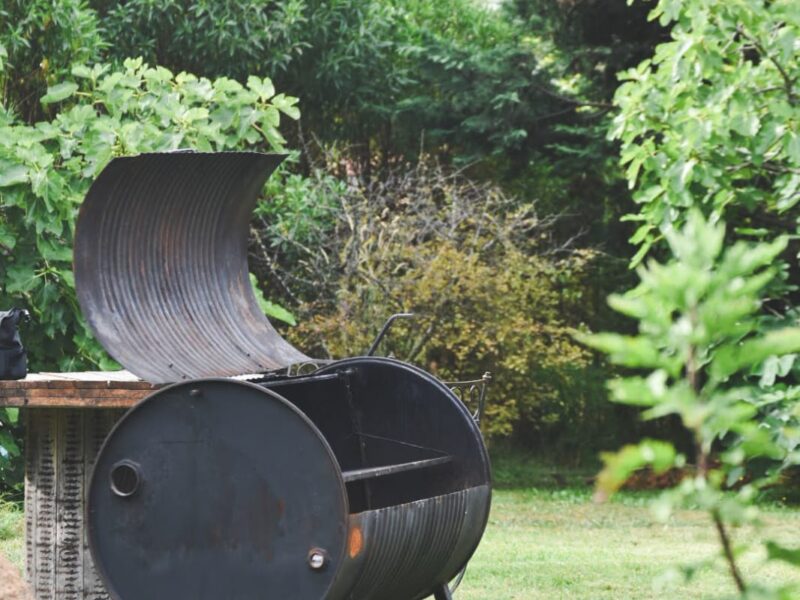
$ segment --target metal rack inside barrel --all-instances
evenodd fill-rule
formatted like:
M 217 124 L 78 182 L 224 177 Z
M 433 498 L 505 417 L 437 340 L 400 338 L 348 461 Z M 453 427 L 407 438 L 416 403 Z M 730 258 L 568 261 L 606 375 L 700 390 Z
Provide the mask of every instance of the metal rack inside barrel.
M 94 562 L 111 596 L 123 600 L 163 598 L 340 600 L 448 598 L 480 540 L 487 523 L 491 494 L 489 461 L 479 426 L 487 378 L 451 385 L 410 364 L 369 355 L 316 363 L 282 338 L 259 309 L 249 281 L 246 251 L 250 217 L 265 181 L 282 157 L 253 153 L 167 153 L 114 159 L 98 177 L 82 205 L 76 234 L 75 269 L 77 296 L 92 331 L 112 356 L 136 376 L 161 387 L 128 411 L 112 430 L 99 453 L 88 490 L 88 538 Z M 456 392 L 475 401 L 471 411 Z

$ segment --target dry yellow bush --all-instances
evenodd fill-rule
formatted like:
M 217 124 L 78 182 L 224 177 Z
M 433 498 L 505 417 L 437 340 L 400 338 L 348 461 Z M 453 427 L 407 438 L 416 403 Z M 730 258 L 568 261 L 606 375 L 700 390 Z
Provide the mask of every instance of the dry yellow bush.
M 296 239 L 281 240 L 279 247 L 291 249 L 271 265 L 283 263 L 281 271 L 289 274 L 283 281 L 301 301 L 294 306 L 300 324 L 286 332 L 291 340 L 310 355 L 335 358 L 365 353 L 386 318 L 396 312 L 415 312 L 415 320 L 397 322 L 379 352 L 416 363 L 446 380 L 480 377 L 486 370 L 494 373 L 484 430 L 492 436 L 505 436 L 520 427 L 539 431 L 585 410 L 580 389 L 590 357 L 569 335 L 570 328 L 581 325 L 572 307 L 580 300 L 580 282 L 594 254 L 555 243 L 550 236 L 552 221 L 538 218 L 532 206 L 507 197 L 496 187 L 481 185 L 425 164 L 409 172 L 399 172 L 377 183 L 350 182 L 330 211 L 334 221 L 314 233 L 314 244 L 301 245 Z

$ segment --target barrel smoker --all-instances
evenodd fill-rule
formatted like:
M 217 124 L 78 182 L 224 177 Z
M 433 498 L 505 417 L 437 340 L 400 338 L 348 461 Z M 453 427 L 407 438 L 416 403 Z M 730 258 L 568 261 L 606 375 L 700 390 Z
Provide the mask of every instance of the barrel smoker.
M 96 461 L 88 494 L 88 536 L 93 559 L 111 597 L 122 600 L 235 599 L 315 600 L 417 600 L 430 596 L 447 599 L 478 545 L 487 522 L 491 497 L 489 460 L 477 421 L 482 409 L 486 381 L 477 380 L 456 388 L 407 363 L 370 355 L 333 361 L 313 361 L 283 339 L 260 311 L 248 275 L 247 244 L 251 214 L 265 181 L 283 158 L 277 154 L 176 152 L 117 158 L 106 167 L 93 184 L 80 211 L 75 244 L 75 276 L 79 301 L 92 331 L 118 363 L 145 380 L 164 385 L 129 411 L 109 434 Z M 458 390 L 476 393 L 479 406 L 474 414 L 457 395 Z

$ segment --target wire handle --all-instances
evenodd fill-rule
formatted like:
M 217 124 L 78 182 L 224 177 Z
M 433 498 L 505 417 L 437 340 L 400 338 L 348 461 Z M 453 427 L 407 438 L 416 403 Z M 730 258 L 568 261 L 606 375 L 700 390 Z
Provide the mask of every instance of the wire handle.
M 396 320 L 402 318 L 413 318 L 416 313 L 396 313 L 388 318 L 370 347 L 366 352 L 366 356 L 373 356 L 383 338 L 384 338 L 389 329 Z

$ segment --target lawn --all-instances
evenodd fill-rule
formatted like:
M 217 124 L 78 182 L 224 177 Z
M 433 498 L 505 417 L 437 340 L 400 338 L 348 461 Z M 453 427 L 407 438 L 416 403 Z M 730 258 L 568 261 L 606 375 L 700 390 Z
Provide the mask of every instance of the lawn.
M 658 492 L 621 492 L 609 503 L 597 504 L 592 501 L 592 488 L 584 482 L 595 470 L 577 471 L 545 466 L 513 456 L 501 455 L 494 460 L 496 487 L 488 529 L 457 595 L 461 600 L 522 600 L 562 598 L 588 599 L 709 598 L 730 597 L 736 590 L 720 561 L 714 561 L 717 551 L 715 532 L 707 516 L 699 511 L 681 511 L 665 523 L 656 519 L 648 505 Z M 800 545 L 800 509 L 769 505 L 761 507 L 765 529 L 761 534 L 794 547 Z M 742 566 L 749 581 L 800 581 L 800 571 L 787 566 L 764 565 L 764 554 L 752 550 L 742 557 Z M 682 582 L 675 567 L 705 562 L 712 562 L 698 570 L 690 584 Z M 754 531 L 734 531 L 735 542 L 754 537 Z
M 11 559 L 10 560 L 22 568 L 24 559 L 24 521 L 22 512 L 14 504 L 0 502 L 0 553 Z
M 669 577 L 670 566 L 697 563 L 714 557 L 716 550 L 714 532 L 705 514 L 694 511 L 683 511 L 664 524 L 654 519 L 646 505 L 653 493 L 622 493 L 610 503 L 594 504 L 591 500 L 591 490 L 575 472 L 569 474 L 565 487 L 557 488 L 548 468 L 532 466 L 523 477 L 517 464 L 513 474 L 502 464 L 498 464 L 498 488 L 495 492 L 489 527 L 456 598 L 464 600 L 523 600 L 561 598 L 591 599 L 700 598 L 724 597 L 735 591 L 720 563 L 700 569 L 689 586 Z M 765 533 L 794 547 L 800 542 L 800 509 L 764 506 Z M 18 510 L 0 506 L 0 550 L 21 567 L 23 558 L 22 537 L 24 520 Z M 753 581 L 766 581 L 773 577 L 786 582 L 793 574 L 788 566 L 765 566 L 762 554 L 750 552 L 741 559 L 744 571 Z M 752 538 L 752 531 L 735 531 L 736 540 Z M 557 478 L 564 484 L 563 474 Z
M 457 597 L 467 600 L 523 600 L 553 598 L 597 599 L 652 598 L 711 598 L 728 596 L 735 591 L 720 564 L 700 570 L 690 585 L 675 585 L 667 575 L 670 566 L 703 561 L 714 556 L 716 550 L 714 532 L 706 515 L 693 511 L 681 512 L 665 524 L 655 521 L 646 505 L 647 494 L 622 494 L 613 502 L 600 505 L 592 503 L 589 491 L 576 489 L 548 490 L 530 489 L 501 489 L 495 493 L 490 524 Z M 767 531 L 774 537 L 795 546 L 800 542 L 800 511 L 792 509 L 766 509 L 765 516 Z M 793 575 L 788 567 L 763 566 L 763 556 L 752 552 L 743 558 L 744 571 L 756 580 L 766 581 L 773 576 L 785 581 Z M 739 531 L 736 539 L 745 539 L 749 532 Z

